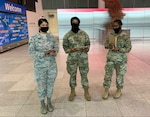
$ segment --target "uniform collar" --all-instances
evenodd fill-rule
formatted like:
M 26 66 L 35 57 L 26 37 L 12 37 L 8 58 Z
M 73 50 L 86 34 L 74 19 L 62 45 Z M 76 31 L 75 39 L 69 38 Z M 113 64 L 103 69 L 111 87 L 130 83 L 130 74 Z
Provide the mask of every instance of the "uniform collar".
M 38 33 L 36 34 L 37 38 L 41 39 L 40 38 L 42 37 L 40 33 Z M 46 32 L 46 37 L 50 37 L 51 36 L 47 33 Z

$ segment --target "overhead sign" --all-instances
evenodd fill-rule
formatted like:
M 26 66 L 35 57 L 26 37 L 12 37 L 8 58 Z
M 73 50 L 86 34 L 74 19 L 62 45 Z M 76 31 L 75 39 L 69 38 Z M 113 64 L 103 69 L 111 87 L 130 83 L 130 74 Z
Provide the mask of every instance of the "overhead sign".
M 20 5 L 9 2 L 4 0 L 0 0 L 0 47 L 5 45 L 20 41 L 21 40 L 27 39 L 28 37 L 28 31 L 27 22 L 26 11 L 25 7 Z
M 4 0 L 0 0 L 0 11 L 5 12 L 15 13 L 20 14 L 26 14 L 26 8 L 23 6 L 9 2 Z

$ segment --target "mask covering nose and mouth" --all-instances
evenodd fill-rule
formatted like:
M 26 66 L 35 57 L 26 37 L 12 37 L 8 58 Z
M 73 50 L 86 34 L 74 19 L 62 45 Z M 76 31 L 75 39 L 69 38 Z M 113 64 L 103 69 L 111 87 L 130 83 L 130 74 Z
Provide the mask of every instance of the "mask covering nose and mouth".
M 121 27 L 117 28 L 115 28 L 113 29 L 115 33 L 119 33 L 119 32 L 121 29 Z
M 71 26 L 72 24 L 72 29 L 71 30 L 75 33 L 77 33 L 80 29 L 79 28 L 79 24 L 72 23 Z
M 49 30 L 49 27 L 41 27 L 40 30 L 45 33 Z

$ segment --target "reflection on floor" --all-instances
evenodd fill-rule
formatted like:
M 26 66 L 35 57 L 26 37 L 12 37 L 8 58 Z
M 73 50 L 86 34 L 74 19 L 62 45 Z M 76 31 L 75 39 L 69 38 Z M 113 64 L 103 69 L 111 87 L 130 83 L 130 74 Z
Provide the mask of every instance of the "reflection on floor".
M 66 70 L 66 55 L 63 50 L 60 41 L 60 49 L 59 53 L 57 57 L 58 71 L 58 76 L 56 80 L 52 100 L 52 102 L 55 108 L 54 112 L 43 115 L 40 114 L 40 105 L 37 94 L 36 88 L 37 88 L 36 84 L 33 79 L 33 69 L 32 65 L 33 61 L 29 56 L 27 51 L 28 45 L 25 45 L 11 50 L 4 53 L 0 54 L 0 117 L 63 117 L 130 117 L 149 117 L 150 115 L 150 59 L 150 42 L 146 42 L 132 42 L 133 46 L 132 50 L 128 55 L 128 70 L 125 76 L 125 84 L 122 97 L 120 99 L 114 100 L 112 96 L 116 89 L 115 84 L 115 74 L 114 74 L 110 91 L 111 94 L 108 100 L 102 100 L 101 96 L 103 92 L 103 88 L 102 86 L 104 75 L 104 69 L 106 58 L 106 51 L 103 46 L 97 42 L 92 42 L 91 47 L 89 54 L 89 61 L 90 71 L 88 75 L 90 87 L 90 93 L 92 97 L 92 101 L 89 102 L 84 99 L 83 92 L 80 81 L 80 76 L 78 71 L 77 80 L 77 86 L 76 91 L 77 95 L 74 101 L 70 103 L 67 99 L 70 92 L 69 84 L 69 76 Z

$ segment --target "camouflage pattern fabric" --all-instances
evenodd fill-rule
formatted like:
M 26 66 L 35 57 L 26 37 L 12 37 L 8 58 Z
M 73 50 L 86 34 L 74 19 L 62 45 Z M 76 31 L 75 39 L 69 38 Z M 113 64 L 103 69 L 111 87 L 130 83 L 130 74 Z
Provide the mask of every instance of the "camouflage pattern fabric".
M 58 46 L 53 36 L 47 33 L 45 37 L 39 33 L 37 33 L 29 39 L 29 53 L 34 60 L 34 78 L 38 85 L 38 93 L 40 100 L 42 100 L 47 96 L 49 98 L 51 98 L 53 89 L 54 82 L 57 75 L 57 67 L 55 57 L 57 55 L 58 51 Z M 44 51 L 46 50 L 50 50 L 51 49 L 55 50 L 55 55 L 53 56 L 49 55 L 45 55 Z
M 126 53 L 130 52 L 131 48 L 132 48 L 131 41 L 129 37 L 125 32 L 121 32 L 120 34 L 111 33 L 106 40 L 105 44 L 105 48 L 108 49 L 109 49 L 107 55 L 107 60 L 105 68 L 105 74 L 104 81 L 103 85 L 105 89 L 109 89 L 111 84 L 111 79 L 113 74 L 114 68 L 116 71 L 116 87 L 121 89 L 122 87 L 123 89 L 124 81 L 124 74 L 126 73 L 127 59 Z M 109 44 L 115 44 L 114 46 L 118 48 L 120 48 L 120 50 L 118 51 L 114 51 L 109 48 Z
M 87 74 L 89 70 L 88 61 L 88 52 L 90 47 L 90 43 L 89 36 L 84 31 L 80 30 L 79 29 L 78 33 L 74 33 L 71 31 L 70 31 L 64 36 L 63 41 L 63 45 L 64 51 L 68 54 L 67 61 L 67 70 L 70 75 L 70 87 L 74 88 L 77 84 L 76 83 L 76 77 L 78 66 L 79 68 L 79 69 L 81 76 L 81 83 L 83 87 L 83 88 L 87 88 L 89 87 L 88 83 Z M 70 50 L 73 48 L 78 48 L 79 50 L 79 51 L 74 52 L 70 52 Z M 87 47 L 86 51 L 84 52 L 80 51 L 80 48 L 82 48 L 83 47 Z

